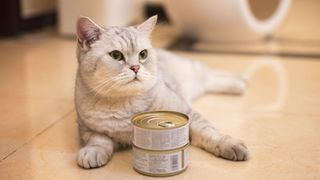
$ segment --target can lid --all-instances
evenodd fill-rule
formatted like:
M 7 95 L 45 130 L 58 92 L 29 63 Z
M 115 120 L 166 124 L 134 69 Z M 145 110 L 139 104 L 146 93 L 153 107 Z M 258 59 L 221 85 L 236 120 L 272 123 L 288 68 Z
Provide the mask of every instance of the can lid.
M 133 116 L 132 121 L 132 123 L 136 126 L 143 128 L 150 129 L 170 129 L 180 127 L 186 125 L 188 122 L 188 116 L 184 114 L 178 112 L 172 111 L 149 111 L 151 112 L 146 112 L 137 114 Z

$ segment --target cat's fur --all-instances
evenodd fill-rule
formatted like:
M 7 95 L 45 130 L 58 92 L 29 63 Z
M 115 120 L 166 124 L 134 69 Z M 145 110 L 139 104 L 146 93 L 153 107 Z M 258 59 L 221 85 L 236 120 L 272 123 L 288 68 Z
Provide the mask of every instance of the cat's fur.
M 83 146 L 78 153 L 78 164 L 85 168 L 93 168 L 105 165 L 110 159 L 114 151 L 122 147 L 130 146 L 132 138 L 132 126 L 130 120 L 133 115 L 140 112 L 159 110 L 169 110 L 181 112 L 187 114 L 190 119 L 190 137 L 192 145 L 200 147 L 217 156 L 232 160 L 248 160 L 248 149 L 241 141 L 221 133 L 190 106 L 190 100 L 206 92 L 211 92 L 240 94 L 245 90 L 246 84 L 240 77 L 227 73 L 211 70 L 199 62 L 190 60 L 165 51 L 152 48 L 149 36 L 156 23 L 157 17 L 153 16 L 139 26 L 131 27 L 114 27 L 102 28 L 86 17 L 79 18 L 77 26 L 78 43 L 77 56 L 79 64 L 77 74 L 75 92 L 75 101 L 78 118 L 80 136 Z M 114 50 L 119 50 L 124 54 L 125 60 L 119 61 L 113 60 L 109 53 Z M 144 60 L 139 60 L 138 55 L 145 48 L 148 52 L 148 57 Z M 137 75 L 129 68 L 133 65 L 140 65 Z

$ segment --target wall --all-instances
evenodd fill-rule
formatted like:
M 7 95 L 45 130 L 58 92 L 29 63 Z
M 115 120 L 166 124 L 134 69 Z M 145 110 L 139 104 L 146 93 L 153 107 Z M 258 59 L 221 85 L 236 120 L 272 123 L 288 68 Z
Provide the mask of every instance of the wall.
M 54 11 L 57 7 L 57 1 L 55 0 L 21 0 L 21 10 L 22 18 L 30 18 L 39 15 Z

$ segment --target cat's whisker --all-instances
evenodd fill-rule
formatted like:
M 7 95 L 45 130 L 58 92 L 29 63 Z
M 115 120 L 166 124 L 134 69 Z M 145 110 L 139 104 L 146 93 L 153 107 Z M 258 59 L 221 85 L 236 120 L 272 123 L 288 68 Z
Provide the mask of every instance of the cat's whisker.
M 109 79 L 105 81 L 98 84 L 92 88 L 92 89 L 96 90 L 100 88 L 106 84 L 112 81 L 112 79 Z
M 112 80 L 107 83 L 106 83 L 97 90 L 95 95 L 99 94 L 101 92 L 107 88 L 109 88 L 113 86 L 113 85 L 117 83 L 117 78 L 113 78 Z
M 95 85 L 98 85 L 105 82 L 104 81 L 108 80 L 108 79 L 102 79 L 96 82 L 94 82 Z M 108 73 L 104 75 L 106 77 L 113 77 L 113 76 L 116 76 L 114 74 Z M 116 75 L 117 76 L 117 75 Z
M 102 89 L 107 85 L 111 83 L 112 83 L 113 79 L 114 78 L 110 79 L 109 79 L 105 81 L 102 83 L 101 83 L 93 88 L 91 89 L 95 92 L 100 91 Z
M 116 83 L 119 78 L 117 77 L 113 78 L 112 78 L 107 81 L 99 86 L 99 88 L 96 88 L 95 91 L 96 92 L 94 96 L 95 98 L 102 90 L 103 92 L 103 89 L 110 85 L 113 86 L 110 84 L 115 83 Z
M 149 73 L 142 73 L 138 76 L 141 76 L 139 77 L 143 79 L 142 80 L 146 79 L 150 79 L 155 78 L 155 76 Z
M 118 83 L 122 81 L 118 81 L 116 82 L 108 88 L 106 92 L 104 92 L 104 94 L 108 94 L 111 90 L 115 90 L 114 89 L 119 87 L 119 86 L 123 84 Z
M 109 78 L 107 79 L 103 79 L 97 82 L 94 82 L 93 84 L 94 88 L 93 86 L 94 89 L 97 88 L 102 85 L 111 80 L 113 79 L 111 78 L 112 79 Z
M 110 85 L 112 86 L 108 87 L 107 91 L 103 93 L 106 94 L 112 90 L 120 85 L 121 80 L 126 79 L 124 75 L 122 75 L 122 76 L 114 78 L 113 78 L 109 81 L 110 82 L 105 84 L 100 88 L 98 89 L 100 90 L 97 90 L 94 96 L 95 98 L 101 91 L 106 90 L 104 89 L 108 86 L 106 85 Z M 112 83 L 113 83 L 112 85 L 111 83 Z
M 94 91 L 100 91 L 102 89 L 108 84 L 112 83 L 112 81 L 116 80 L 118 78 L 122 77 L 123 75 L 123 73 L 119 73 L 115 78 L 105 79 L 104 79 L 99 82 L 94 84 L 98 84 L 91 89 Z M 120 77 L 119 76 L 120 74 Z

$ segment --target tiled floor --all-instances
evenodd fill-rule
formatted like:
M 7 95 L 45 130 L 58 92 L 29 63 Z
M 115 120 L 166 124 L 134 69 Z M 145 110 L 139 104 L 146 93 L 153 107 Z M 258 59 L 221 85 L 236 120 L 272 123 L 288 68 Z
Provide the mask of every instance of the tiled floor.
M 190 164 L 187 171 L 179 175 L 165 179 L 259 179 L 320 179 L 320 58 L 297 58 L 256 55 L 214 54 L 179 52 L 177 53 L 203 62 L 216 69 L 225 69 L 247 75 L 250 79 L 249 89 L 244 96 L 232 96 L 208 94 L 194 102 L 195 108 L 214 123 L 222 131 L 245 141 L 251 152 L 251 159 L 246 162 L 232 162 L 221 159 L 194 147 L 190 147 Z M 50 30 L 25 36 L 15 39 L 0 40 L 0 179 L 37 179 L 41 180 L 58 179 L 138 179 L 154 179 L 138 174 L 132 168 L 131 163 L 132 155 L 130 149 L 115 153 L 110 163 L 102 168 L 90 170 L 85 170 L 78 167 L 75 160 L 76 154 L 80 147 L 73 103 L 73 91 L 76 66 L 75 51 L 75 42 L 70 39 L 61 38 Z M 154 37 L 156 47 L 164 47 L 170 38 L 164 29 Z
M 252 158 L 246 162 L 232 162 L 217 158 L 199 149 L 191 147 L 190 152 L 190 165 L 188 170 L 182 174 L 167 179 L 198 179 L 200 174 L 203 179 L 320 179 L 320 83 L 320 59 L 291 58 L 259 56 L 205 54 L 180 52 L 182 55 L 202 61 L 213 68 L 230 70 L 236 72 L 245 74 L 250 77 L 250 85 L 247 93 L 243 96 L 207 95 L 197 100 L 193 105 L 208 118 L 214 122 L 221 131 L 242 139 L 246 142 L 252 153 Z M 131 150 L 124 151 L 115 153 L 111 162 L 106 166 L 99 169 L 89 170 L 80 169 L 77 165 L 75 159 L 79 146 L 77 127 L 73 105 L 73 88 L 76 65 L 74 50 L 75 46 L 72 40 L 61 38 L 50 32 L 46 34 L 30 35 L 13 40 L 3 40 L 0 44 L 0 85 L 0 113 L 0 179 L 150 179 L 133 171 L 131 165 Z

